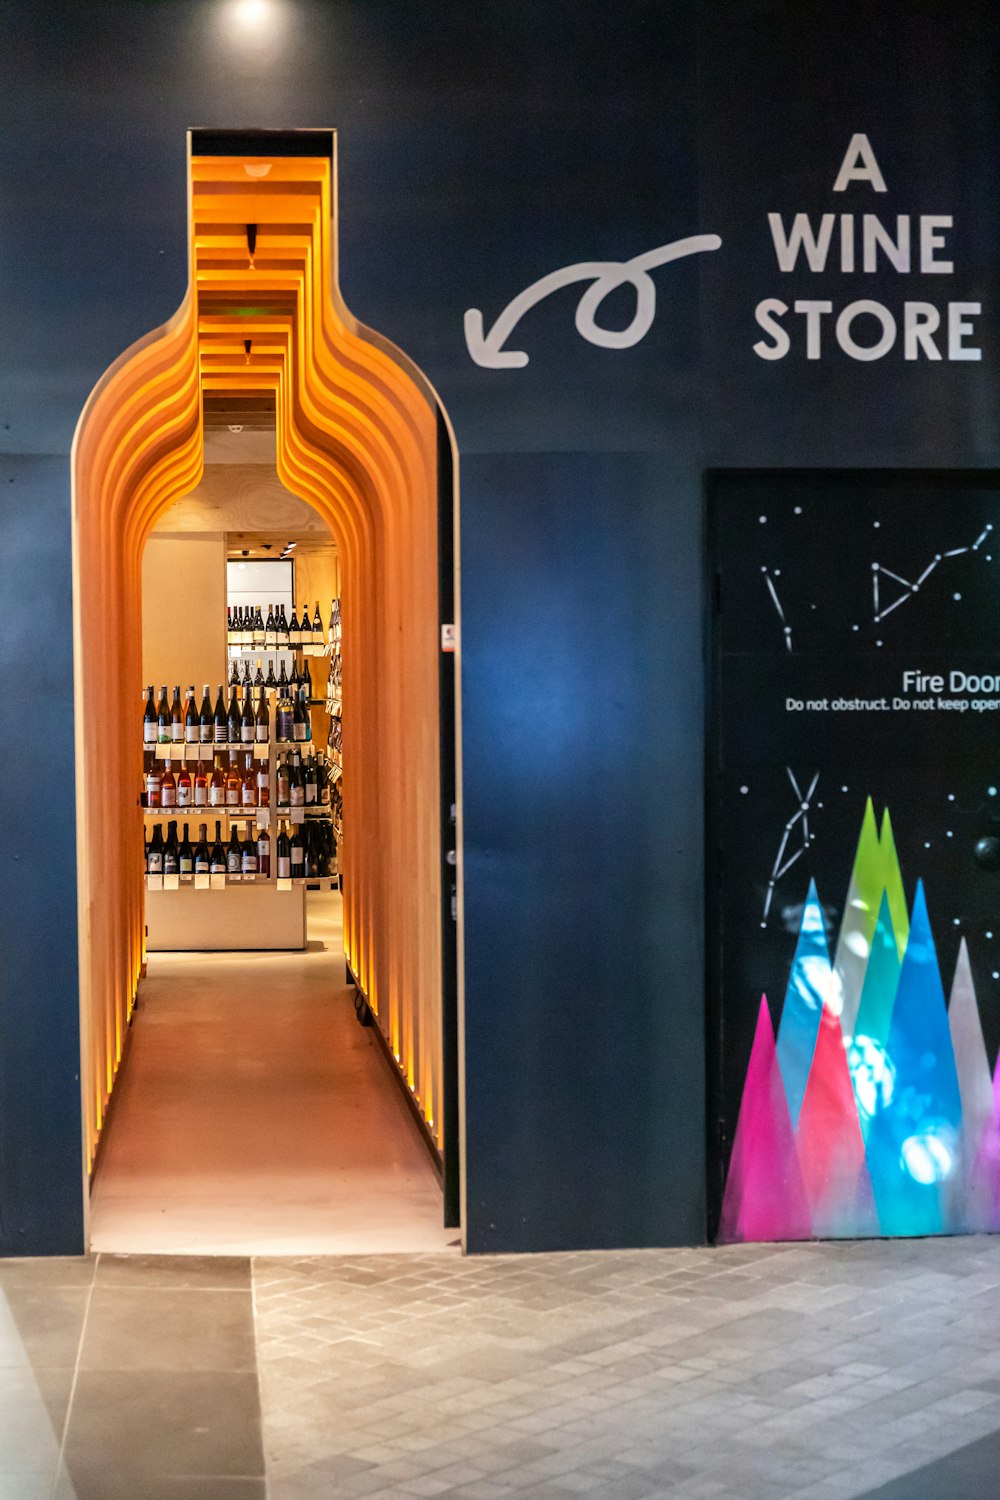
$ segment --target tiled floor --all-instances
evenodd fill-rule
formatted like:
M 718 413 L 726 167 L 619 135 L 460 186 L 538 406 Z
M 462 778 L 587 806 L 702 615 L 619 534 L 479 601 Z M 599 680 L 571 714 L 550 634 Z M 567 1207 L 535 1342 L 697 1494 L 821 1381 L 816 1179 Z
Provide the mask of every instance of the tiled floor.
M 80 1261 L 0 1262 L 0 1500 L 338 1500 L 342 1497 L 561 1500 L 580 1494 L 607 1500 L 793 1500 L 993 1500 L 1000 1487 L 1000 1239 L 477 1258 L 419 1255 L 290 1259 L 98 1257 Z

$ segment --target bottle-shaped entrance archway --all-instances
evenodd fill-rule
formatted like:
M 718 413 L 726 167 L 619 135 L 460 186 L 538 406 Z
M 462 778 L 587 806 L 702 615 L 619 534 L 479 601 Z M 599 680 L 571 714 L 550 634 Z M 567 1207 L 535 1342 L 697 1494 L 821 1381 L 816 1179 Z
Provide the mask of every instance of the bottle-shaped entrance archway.
M 83 1109 L 89 1172 L 115 1080 L 144 958 L 141 813 L 135 796 L 142 768 L 136 709 L 141 693 L 140 562 L 144 543 L 158 516 L 197 483 L 202 473 L 202 403 L 205 393 L 270 393 L 276 409 L 278 474 L 286 487 L 315 507 L 335 536 L 342 557 L 344 750 L 351 772 L 344 789 L 344 905 L 347 960 L 445 1166 L 447 1221 L 458 1222 L 458 1102 L 457 1079 L 458 931 L 450 886 L 461 810 L 456 782 L 454 656 L 441 656 L 441 624 L 455 620 L 454 578 L 439 563 L 453 556 L 454 470 L 447 420 L 426 380 L 400 352 L 352 318 L 337 291 L 334 136 L 329 132 L 193 132 L 189 139 L 189 289 L 177 314 L 122 355 L 95 387 L 79 422 L 73 449 L 74 622 Z

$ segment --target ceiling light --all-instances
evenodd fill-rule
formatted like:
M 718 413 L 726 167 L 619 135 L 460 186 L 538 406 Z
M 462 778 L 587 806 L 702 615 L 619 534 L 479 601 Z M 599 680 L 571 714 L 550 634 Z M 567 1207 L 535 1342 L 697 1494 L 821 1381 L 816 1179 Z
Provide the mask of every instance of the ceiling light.
M 242 424 L 235 425 L 231 424 L 227 427 L 230 433 L 237 434 L 241 433 L 244 429 Z

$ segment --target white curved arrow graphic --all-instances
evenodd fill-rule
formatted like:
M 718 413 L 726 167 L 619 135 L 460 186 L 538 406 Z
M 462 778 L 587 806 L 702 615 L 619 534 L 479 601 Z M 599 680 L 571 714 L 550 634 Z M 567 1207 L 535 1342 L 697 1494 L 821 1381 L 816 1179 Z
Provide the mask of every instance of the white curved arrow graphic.
M 697 253 L 716 250 L 722 245 L 720 236 L 704 233 L 678 240 L 622 262 L 599 261 L 581 262 L 547 274 L 517 295 L 500 314 L 487 336 L 481 310 L 471 308 L 464 313 L 465 343 L 474 362 L 485 368 L 523 368 L 530 361 L 527 353 L 502 347 L 522 317 L 541 300 L 577 281 L 592 281 L 578 303 L 575 320 L 579 334 L 593 344 L 610 349 L 626 349 L 638 343 L 649 330 L 656 312 L 656 288 L 648 272 L 656 267 Z M 607 330 L 596 323 L 596 313 L 604 298 L 624 283 L 632 283 L 636 292 L 636 309 L 631 323 L 620 331 Z

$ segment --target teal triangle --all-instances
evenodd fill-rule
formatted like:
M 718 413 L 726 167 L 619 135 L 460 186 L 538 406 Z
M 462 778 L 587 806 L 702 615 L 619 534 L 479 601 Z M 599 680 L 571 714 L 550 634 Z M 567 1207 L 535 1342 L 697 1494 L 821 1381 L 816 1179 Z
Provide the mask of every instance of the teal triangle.
M 908 939 L 891 1016 L 886 1051 L 890 1079 L 871 1116 L 865 1147 L 882 1232 L 888 1236 L 946 1233 L 953 1227 L 948 1207 L 954 1174 L 959 1170 L 962 1109 L 945 999 L 922 881 L 917 886 Z
M 871 1119 L 880 1098 L 888 1086 L 890 1077 L 887 1052 L 891 1021 L 902 966 L 900 961 L 887 893 L 883 892 L 849 1051 L 849 1063 L 862 1132 L 866 1140 Z
M 810 881 L 807 899 L 803 910 L 795 954 L 787 987 L 779 1027 L 776 1052 L 793 1129 L 797 1126 L 815 1049 L 824 1003 L 828 1002 L 831 990 L 832 970 L 826 938 L 825 921 L 814 883 Z

